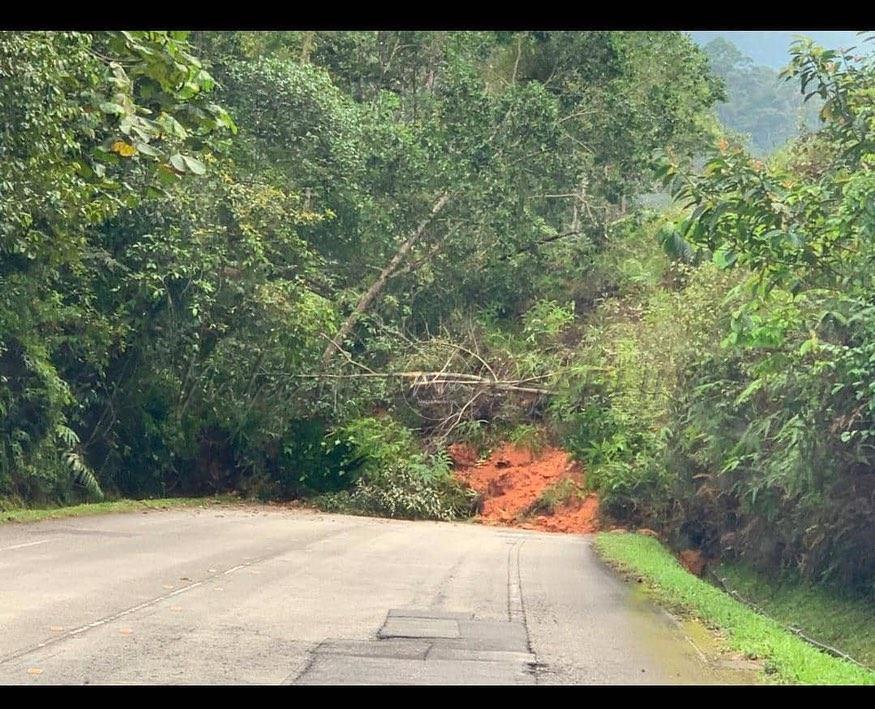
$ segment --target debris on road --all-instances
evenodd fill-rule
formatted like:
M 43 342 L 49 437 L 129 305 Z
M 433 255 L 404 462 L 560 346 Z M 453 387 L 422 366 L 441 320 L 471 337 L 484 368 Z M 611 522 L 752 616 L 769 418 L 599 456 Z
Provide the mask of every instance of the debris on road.
M 507 444 L 496 449 L 485 460 L 479 461 L 476 452 L 465 444 L 453 444 L 448 451 L 454 463 L 456 477 L 481 494 L 482 504 L 477 521 L 486 524 L 555 532 L 576 533 L 590 533 L 598 530 L 598 500 L 595 495 L 583 491 L 584 474 L 582 469 L 566 452 L 554 447 L 546 447 L 537 452 Z

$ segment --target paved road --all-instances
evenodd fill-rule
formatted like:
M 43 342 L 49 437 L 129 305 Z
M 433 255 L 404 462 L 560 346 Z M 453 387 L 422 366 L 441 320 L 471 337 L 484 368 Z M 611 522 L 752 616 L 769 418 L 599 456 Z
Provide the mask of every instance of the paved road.
M 670 618 L 641 601 L 596 560 L 587 537 L 518 531 L 466 524 L 416 523 L 253 507 L 159 511 L 0 526 L 0 684 L 108 683 L 540 683 L 699 683 L 736 681 L 736 675 L 706 665 Z

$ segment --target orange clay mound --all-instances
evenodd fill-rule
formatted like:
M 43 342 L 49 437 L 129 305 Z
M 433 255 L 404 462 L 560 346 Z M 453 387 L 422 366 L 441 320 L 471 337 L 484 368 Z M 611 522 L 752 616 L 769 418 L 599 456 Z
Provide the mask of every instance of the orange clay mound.
M 570 533 L 588 533 L 598 530 L 598 499 L 592 494 L 581 500 L 573 500 L 558 508 L 550 515 L 541 515 L 524 518 L 525 511 L 535 502 L 546 489 L 568 477 L 581 483 L 584 471 L 563 450 L 549 447 L 536 454 L 507 444 L 494 451 L 487 460 L 478 463 L 476 453 L 464 444 L 452 444 L 449 449 L 450 458 L 455 462 L 455 476 L 482 495 L 483 505 L 478 521 L 485 524 L 522 527 L 526 529 Z

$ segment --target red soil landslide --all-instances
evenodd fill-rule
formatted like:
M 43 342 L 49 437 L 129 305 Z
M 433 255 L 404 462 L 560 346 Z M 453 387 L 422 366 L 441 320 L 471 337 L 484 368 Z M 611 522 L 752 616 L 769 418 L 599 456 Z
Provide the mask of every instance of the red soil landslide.
M 583 471 L 563 450 L 549 447 L 536 454 L 507 444 L 496 450 L 484 461 L 478 463 L 476 453 L 464 444 L 452 444 L 448 451 L 455 464 L 455 476 L 482 495 L 484 504 L 478 519 L 481 523 L 563 533 L 589 533 L 598 530 L 598 500 L 594 494 L 582 499 L 573 499 L 557 509 L 550 515 L 545 514 L 524 518 L 525 512 L 546 489 L 567 478 L 582 483 Z

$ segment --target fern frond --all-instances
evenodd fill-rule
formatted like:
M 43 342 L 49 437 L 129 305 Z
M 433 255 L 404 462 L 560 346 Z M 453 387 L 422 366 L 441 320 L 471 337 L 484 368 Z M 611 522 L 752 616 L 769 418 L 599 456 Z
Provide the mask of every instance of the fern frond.
M 82 458 L 78 452 L 71 450 L 64 454 L 65 461 L 70 469 L 73 477 L 74 484 L 81 486 L 85 489 L 88 495 L 89 499 L 99 501 L 104 499 L 104 494 L 94 473 Z
M 668 256 L 675 260 L 691 263 L 695 260 L 696 255 L 692 246 L 687 241 L 686 242 L 673 225 L 667 224 L 658 232 L 658 238 L 663 249 Z

